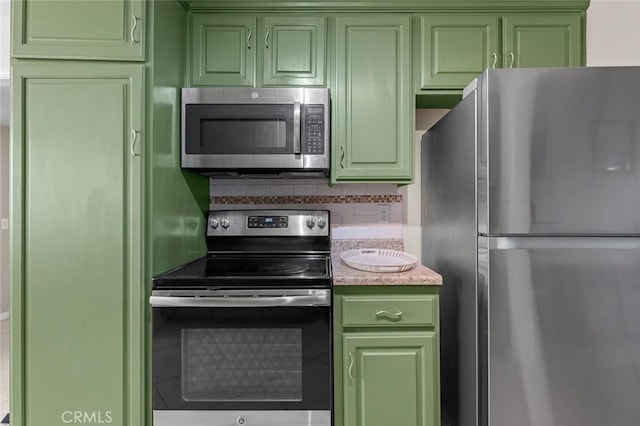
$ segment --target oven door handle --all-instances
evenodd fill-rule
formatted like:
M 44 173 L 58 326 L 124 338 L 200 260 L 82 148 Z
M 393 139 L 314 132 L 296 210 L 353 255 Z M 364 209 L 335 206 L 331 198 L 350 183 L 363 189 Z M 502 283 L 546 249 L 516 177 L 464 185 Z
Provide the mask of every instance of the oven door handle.
M 152 307 L 182 307 L 187 308 L 191 307 L 198 308 L 202 307 L 206 308 L 211 307 L 283 307 L 292 306 L 296 307 L 315 306 L 330 306 L 330 295 L 328 291 L 326 294 L 294 296 L 260 297 L 244 296 L 216 297 L 194 297 L 158 296 L 150 296 L 149 302 Z

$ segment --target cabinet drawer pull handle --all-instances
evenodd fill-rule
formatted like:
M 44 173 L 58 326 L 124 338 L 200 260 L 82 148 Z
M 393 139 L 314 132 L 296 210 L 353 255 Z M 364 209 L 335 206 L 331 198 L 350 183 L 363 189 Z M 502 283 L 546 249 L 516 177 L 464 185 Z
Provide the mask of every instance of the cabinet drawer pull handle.
M 401 311 L 394 313 L 388 311 L 382 310 L 376 312 L 376 317 L 387 317 L 390 319 L 399 320 L 402 318 L 403 312 Z
M 270 29 L 268 25 L 265 25 L 266 33 L 264 43 L 266 48 L 269 48 L 268 40 L 269 36 Z
M 492 56 L 493 60 L 491 68 L 492 68 L 492 69 L 496 67 L 497 61 L 497 55 L 494 51 L 494 53 L 492 53 Z
M 252 35 L 252 33 L 251 28 L 246 28 L 248 29 L 247 44 L 247 48 L 250 49 L 251 49 L 251 45 L 250 42 Z
M 135 30 L 136 30 L 139 18 L 134 14 L 132 14 L 132 19 L 133 19 L 130 36 L 131 38 L 131 42 L 132 44 L 136 44 L 140 42 L 140 40 L 136 40 L 135 37 Z
M 509 55 L 511 60 L 510 63 L 509 67 L 507 68 L 513 68 L 514 63 L 515 59 L 514 53 L 512 51 Z
M 130 147 L 131 155 L 134 156 L 139 156 L 140 154 L 135 152 L 135 146 L 137 139 L 138 131 L 134 129 L 131 129 L 131 142 Z
M 353 354 L 354 353 L 350 352 L 349 353 L 350 362 L 348 370 L 348 375 L 349 379 L 354 380 L 354 377 L 352 372 L 354 364 L 354 359 Z
M 340 165 L 344 170 L 345 166 L 344 162 L 345 154 L 344 149 L 342 145 L 340 145 L 340 153 L 341 151 L 340 160 Z

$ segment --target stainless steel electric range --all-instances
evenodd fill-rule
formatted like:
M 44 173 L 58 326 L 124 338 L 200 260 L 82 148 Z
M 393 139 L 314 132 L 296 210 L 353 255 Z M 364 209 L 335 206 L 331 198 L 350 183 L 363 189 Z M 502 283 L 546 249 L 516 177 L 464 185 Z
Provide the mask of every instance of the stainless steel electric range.
M 154 278 L 150 302 L 153 313 L 152 367 L 154 426 L 188 425 L 193 426 L 330 426 L 332 422 L 331 264 L 330 259 L 329 212 L 320 210 L 244 210 L 242 211 L 209 211 L 207 231 L 208 255 Z

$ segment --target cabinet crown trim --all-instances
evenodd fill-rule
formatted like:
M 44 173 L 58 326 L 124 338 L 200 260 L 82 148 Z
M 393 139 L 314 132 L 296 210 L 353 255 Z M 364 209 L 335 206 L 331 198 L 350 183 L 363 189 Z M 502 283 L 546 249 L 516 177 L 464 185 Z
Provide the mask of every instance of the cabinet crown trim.
M 588 7 L 591 0 L 398 0 L 394 1 L 384 0 L 338 1 L 312 0 L 302 1 L 276 0 L 181 0 L 181 3 L 190 11 L 249 11 L 255 13 L 259 12 L 288 10 L 299 11 L 329 11 L 333 12 L 362 10 L 373 11 L 417 12 L 424 11 L 487 11 L 496 10 L 507 11 L 530 10 L 569 11 L 585 11 Z

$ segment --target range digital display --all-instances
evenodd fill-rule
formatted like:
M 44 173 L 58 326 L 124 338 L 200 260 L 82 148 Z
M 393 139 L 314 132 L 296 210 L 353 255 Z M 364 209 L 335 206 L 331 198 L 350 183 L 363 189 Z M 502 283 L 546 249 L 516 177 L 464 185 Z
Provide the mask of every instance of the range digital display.
M 248 228 L 288 228 L 288 216 L 248 216 Z

